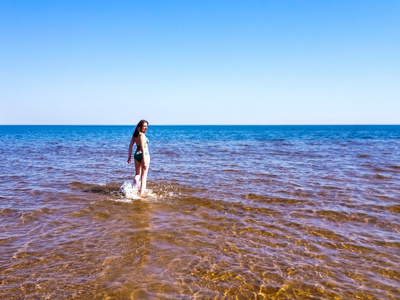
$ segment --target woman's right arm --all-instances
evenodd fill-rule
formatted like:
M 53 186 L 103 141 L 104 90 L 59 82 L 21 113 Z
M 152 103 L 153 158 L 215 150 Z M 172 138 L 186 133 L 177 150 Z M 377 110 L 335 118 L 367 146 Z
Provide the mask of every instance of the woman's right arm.
M 133 135 L 129 146 L 129 151 L 127 163 L 129 165 L 131 163 L 132 149 L 135 142 L 135 139 Z

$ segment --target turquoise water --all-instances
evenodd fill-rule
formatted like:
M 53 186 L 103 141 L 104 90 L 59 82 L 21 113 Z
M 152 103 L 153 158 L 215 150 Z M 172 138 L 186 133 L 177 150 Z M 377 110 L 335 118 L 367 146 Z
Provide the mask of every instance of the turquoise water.
M 324 299 L 363 298 L 395 299 L 400 297 L 399 265 L 400 261 L 400 126 L 154 126 L 150 126 L 147 134 L 151 156 L 149 179 L 150 196 L 145 199 L 129 199 L 119 188 L 132 179 L 133 167 L 126 164 L 127 153 L 134 126 L 0 126 L 0 154 L 3 162 L 0 168 L 0 254 L 0 295 L 13 299 L 47 297 L 61 299 L 113 298 L 118 299 L 147 299 L 262 298 L 273 299 L 302 298 Z

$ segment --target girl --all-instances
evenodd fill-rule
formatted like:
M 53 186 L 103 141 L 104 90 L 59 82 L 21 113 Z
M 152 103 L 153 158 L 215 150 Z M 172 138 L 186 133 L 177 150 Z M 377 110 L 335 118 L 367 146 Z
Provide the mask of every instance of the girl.
M 138 185 L 139 177 L 141 182 L 140 191 L 140 196 L 143 197 L 145 196 L 146 188 L 147 177 L 150 161 L 150 156 L 148 148 L 148 144 L 149 140 L 146 138 L 145 133 L 148 128 L 148 122 L 145 120 L 141 120 L 137 125 L 129 146 L 129 153 L 127 162 L 128 166 L 131 162 L 132 148 L 136 142 L 137 148 L 134 154 L 135 170 L 136 172 L 134 178 L 134 185 Z

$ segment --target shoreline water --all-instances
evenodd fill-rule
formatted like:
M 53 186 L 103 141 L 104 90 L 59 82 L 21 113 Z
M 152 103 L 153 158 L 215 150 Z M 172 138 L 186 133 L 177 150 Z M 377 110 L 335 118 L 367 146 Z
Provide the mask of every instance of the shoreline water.
M 148 184 L 155 197 L 143 200 L 128 200 L 120 191 L 121 184 L 132 179 L 133 167 L 126 165 L 127 149 L 134 126 L 98 126 L 54 127 L 45 125 L 39 128 L 24 126 L 13 128 L 0 126 L 0 154 L 4 159 L 0 171 L 0 254 L 0 296 L 10 299 L 33 298 L 82 299 L 93 298 L 146 299 L 239 298 L 276 299 L 299 298 L 307 299 L 364 298 L 394 299 L 400 297 L 400 274 L 397 269 L 400 264 L 400 164 L 400 126 L 362 126 L 325 127 L 217 126 L 151 126 L 148 133 L 152 158 Z

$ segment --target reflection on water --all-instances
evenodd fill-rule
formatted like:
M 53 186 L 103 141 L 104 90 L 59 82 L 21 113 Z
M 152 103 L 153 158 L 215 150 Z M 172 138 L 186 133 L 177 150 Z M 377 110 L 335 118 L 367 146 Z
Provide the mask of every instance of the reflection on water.
M 0 225 L 0 299 L 300 299 L 400 299 L 400 201 L 399 128 L 385 131 L 343 129 L 313 129 L 300 127 L 294 133 L 285 128 L 278 132 L 257 127 L 250 133 L 236 128 L 202 131 L 196 127 L 183 129 L 177 140 L 161 147 L 161 137 L 172 128 L 155 128 L 153 134 L 153 168 L 149 178 L 152 196 L 145 199 L 128 199 L 120 188 L 129 178 L 132 168 L 125 165 L 126 155 L 122 137 L 128 129 L 123 127 L 56 129 L 41 128 L 38 132 L 29 127 L 24 138 L 14 130 L 3 134 L 1 152 L 6 164 L 1 166 Z M 28 165 L 18 163 L 17 149 L 30 152 Z M 36 140 L 33 147 L 25 144 Z

